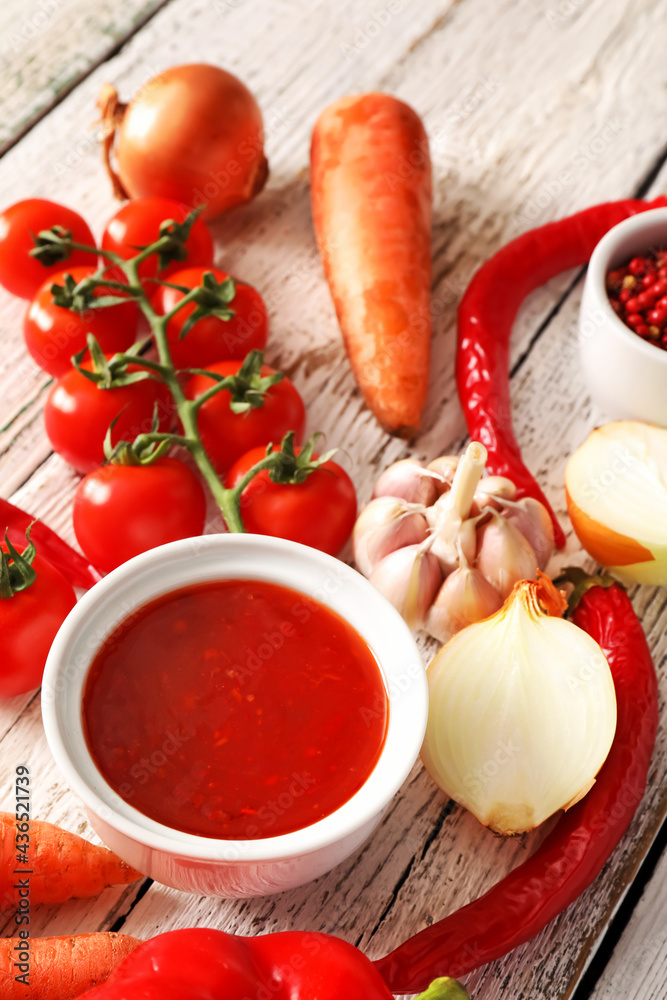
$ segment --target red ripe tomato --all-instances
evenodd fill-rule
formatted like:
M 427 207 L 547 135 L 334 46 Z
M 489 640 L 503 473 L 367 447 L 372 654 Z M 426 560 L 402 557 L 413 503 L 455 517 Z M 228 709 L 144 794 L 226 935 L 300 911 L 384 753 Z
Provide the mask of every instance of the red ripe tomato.
M 356 518 L 357 503 L 354 485 L 345 470 L 331 459 L 309 474 L 303 483 L 272 483 L 268 471 L 260 471 L 243 491 L 241 499 L 241 515 L 247 531 L 284 538 L 305 544 L 333 555 L 338 554 L 351 534 Z M 256 447 L 239 458 L 231 468 L 224 483 L 229 489 L 238 484 L 249 470 L 266 455 L 266 448 Z
M 306 415 L 303 401 L 291 381 L 286 376 L 282 381 L 270 387 L 266 393 L 263 405 L 244 413 L 234 413 L 230 407 L 231 395 L 227 390 L 222 390 L 202 405 L 198 414 L 198 428 L 202 442 L 214 466 L 219 473 L 224 473 L 243 453 L 256 446 L 280 441 L 288 431 L 294 430 L 296 442 L 301 441 L 304 432 Z M 210 389 L 214 384 L 213 380 L 203 375 L 194 375 L 185 385 L 186 398 L 194 399 Z M 236 374 L 242 365 L 240 361 L 225 361 L 208 366 L 208 370 L 225 377 Z M 274 374 L 275 370 L 264 364 L 261 368 L 261 377 Z
M 94 238 L 86 222 L 74 211 L 66 207 L 44 199 L 28 199 L 11 205 L 0 216 L 0 283 L 7 291 L 21 298 L 32 298 L 48 276 L 61 272 L 66 267 L 96 264 L 96 258 L 89 253 L 75 250 L 68 259 L 45 267 L 36 259 L 28 255 L 35 245 L 31 235 L 58 225 L 71 232 L 75 241 L 90 246 L 95 246 Z
M 64 576 L 47 561 L 36 554 L 32 562 L 37 577 L 28 588 L 0 601 L 0 697 L 10 697 L 32 690 L 40 685 L 46 659 L 55 635 L 63 621 L 76 602 L 75 592 Z
M 205 367 L 224 360 L 242 360 L 250 350 L 265 348 L 268 332 L 268 316 L 265 304 L 257 291 L 249 285 L 236 281 L 236 294 L 228 307 L 236 313 L 233 319 L 225 320 L 212 316 L 200 318 L 181 341 L 181 332 L 186 319 L 197 309 L 195 304 L 187 306 L 173 317 L 167 325 L 167 336 L 174 365 L 178 368 Z M 169 281 L 190 289 L 200 286 L 205 271 L 210 271 L 219 283 L 228 277 L 227 273 L 214 268 L 198 267 L 185 269 L 172 274 Z M 155 297 L 155 308 L 161 314 L 168 314 L 185 294 L 169 287 L 160 287 Z
M 135 342 L 139 320 L 139 310 L 133 301 L 99 309 L 91 308 L 80 314 L 55 304 L 50 290 L 53 283 L 62 285 L 66 274 L 70 274 L 77 284 L 87 276 L 94 273 L 95 268 L 81 266 L 62 271 L 47 279 L 38 291 L 27 310 L 24 320 L 24 338 L 28 351 L 39 366 L 53 376 L 58 377 L 72 368 L 71 357 L 85 348 L 87 333 L 92 333 L 105 353 L 111 354 L 127 350 Z M 95 297 L 116 293 L 111 289 L 97 288 L 94 293 Z
M 161 222 L 172 219 L 177 222 L 183 222 L 190 211 L 184 204 L 162 197 L 148 196 L 134 199 L 124 204 L 106 225 L 101 242 L 102 248 L 117 253 L 126 261 L 138 253 L 138 248 L 146 246 L 158 239 Z M 192 227 L 185 245 L 188 252 L 187 262 L 189 266 L 210 266 L 213 262 L 214 249 L 212 238 L 204 222 L 198 216 Z M 183 261 L 170 262 L 158 275 L 158 256 L 152 255 L 139 266 L 139 274 L 142 279 L 158 277 L 162 280 L 170 280 L 171 275 L 185 266 Z M 151 298 L 160 286 L 149 281 L 146 288 Z M 123 279 L 112 270 L 110 274 L 118 280 Z
M 90 473 L 80 482 L 75 495 L 73 511 L 73 524 L 78 543 L 89 560 L 100 569 L 108 572 L 139 553 L 174 540 L 201 535 L 205 526 L 206 502 L 204 490 L 195 473 L 181 461 L 171 458 L 161 458 L 146 466 L 106 465 Z
M 112 445 L 121 440 L 133 441 L 138 434 L 150 432 L 155 403 L 158 405 L 159 429 L 166 432 L 172 424 L 174 406 L 167 386 L 152 379 L 143 380 L 129 385 L 102 389 L 73 368 L 53 384 L 44 407 L 45 428 L 53 449 L 80 473 L 87 473 L 97 468 L 104 460 L 104 440 L 111 422 L 120 414 L 111 434 Z M 80 367 L 92 370 L 92 361 L 86 361 Z M 140 370 L 140 366 L 129 365 L 128 371 Z

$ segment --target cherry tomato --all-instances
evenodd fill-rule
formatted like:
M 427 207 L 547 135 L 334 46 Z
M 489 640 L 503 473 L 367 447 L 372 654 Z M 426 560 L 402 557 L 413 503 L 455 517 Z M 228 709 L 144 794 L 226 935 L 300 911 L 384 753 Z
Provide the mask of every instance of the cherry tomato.
M 16 203 L 5 210 L 0 216 L 0 284 L 11 293 L 22 298 L 32 298 L 48 276 L 61 272 L 66 267 L 96 264 L 96 258 L 89 253 L 74 250 L 68 259 L 45 267 L 36 259 L 28 255 L 35 245 L 31 235 L 58 225 L 71 232 L 75 241 L 90 246 L 95 246 L 94 238 L 86 222 L 74 211 L 66 207 L 44 199 L 28 199 Z
M 205 217 L 212 218 L 231 206 L 247 201 L 262 189 L 268 174 L 268 165 L 263 152 L 263 131 L 261 111 L 252 94 L 238 78 L 216 66 L 200 63 L 170 67 L 141 87 L 127 107 L 119 127 L 116 158 L 120 180 L 130 196 L 161 195 L 181 201 L 193 207 L 206 204 Z
M 200 318 L 181 341 L 181 332 L 185 321 L 196 309 L 195 304 L 187 306 L 170 320 L 167 326 L 167 335 L 173 362 L 177 368 L 206 367 L 222 360 L 242 360 L 250 350 L 265 348 L 268 332 L 268 314 L 262 298 L 252 286 L 236 281 L 236 294 L 228 306 L 236 313 L 233 319 L 223 320 L 213 316 Z M 198 267 L 185 269 L 171 275 L 168 280 L 191 290 L 201 284 L 204 273 L 210 270 L 219 283 L 228 277 L 227 273 L 215 268 Z M 163 315 L 171 311 L 178 302 L 184 298 L 184 293 L 168 287 L 160 287 L 154 301 L 156 310 Z
M 138 253 L 138 249 L 154 242 L 159 237 L 160 223 L 172 219 L 177 222 L 183 222 L 191 209 L 177 201 L 155 196 L 135 198 L 124 204 L 106 225 L 101 242 L 102 248 L 117 253 L 124 259 L 129 259 Z M 170 275 L 186 266 L 208 266 L 212 264 L 214 251 L 212 238 L 202 218 L 196 218 L 185 245 L 188 252 L 187 262 L 173 261 L 158 273 L 158 256 L 152 255 L 139 266 L 139 274 L 142 279 L 158 277 L 162 280 L 170 280 Z M 160 286 L 152 282 L 146 282 L 147 293 L 152 297 Z M 122 280 L 122 275 L 118 275 L 113 268 L 108 273 L 117 280 Z
M 241 499 L 241 515 L 247 531 L 284 538 L 305 544 L 336 556 L 349 538 L 356 519 L 357 507 L 355 488 L 348 474 L 336 463 L 330 460 L 309 474 L 302 484 L 281 484 L 272 482 L 267 471 L 259 472 L 243 491 Z M 231 488 L 238 484 L 251 467 L 265 456 L 266 448 L 256 447 L 239 458 L 231 468 L 224 484 Z
M 143 380 L 126 386 L 101 389 L 73 368 L 53 385 L 45 402 L 44 413 L 46 431 L 53 449 L 80 473 L 87 473 L 98 467 L 104 460 L 104 439 L 111 422 L 120 414 L 111 434 L 112 445 L 121 440 L 132 441 L 139 433 L 150 432 L 155 403 L 158 407 L 159 429 L 166 432 L 172 424 L 174 406 L 167 386 L 152 379 Z M 92 371 L 92 361 L 86 361 L 80 366 Z M 140 366 L 130 365 L 128 371 L 140 370 Z
M 306 416 L 303 401 L 291 381 L 286 376 L 282 381 L 270 387 L 264 397 L 263 405 L 241 414 L 234 413 L 230 406 L 231 395 L 227 390 L 222 390 L 202 405 L 198 415 L 198 428 L 202 442 L 216 470 L 222 474 L 245 452 L 257 445 L 267 445 L 272 442 L 279 442 L 288 431 L 294 430 L 296 442 L 302 441 Z M 214 384 L 213 380 L 203 375 L 194 375 L 185 385 L 186 398 L 194 399 L 210 389 Z M 223 361 L 206 368 L 224 377 L 236 374 L 242 365 L 240 361 Z M 263 364 L 260 376 L 275 374 L 275 370 Z
M 139 320 L 139 310 L 133 301 L 99 309 L 91 308 L 80 314 L 55 304 L 51 292 L 52 283 L 63 285 L 66 273 L 70 275 L 77 284 L 87 276 L 94 273 L 96 268 L 80 266 L 62 271 L 47 279 L 37 292 L 28 308 L 24 320 L 24 338 L 28 351 L 39 366 L 53 376 L 58 377 L 72 368 L 71 357 L 85 348 L 87 333 L 93 333 L 104 352 L 110 354 L 127 350 L 135 342 Z M 112 290 L 101 287 L 95 290 L 94 297 L 117 293 Z
M 139 553 L 174 540 L 201 535 L 205 526 L 206 500 L 203 488 L 196 474 L 181 461 L 171 458 L 161 458 L 146 466 L 117 465 L 109 464 L 90 473 L 80 482 L 75 495 L 73 511 L 73 526 L 78 543 L 89 560 L 100 569 L 108 572 Z
M 9 697 L 32 690 L 40 685 L 46 659 L 55 635 L 63 621 L 76 602 L 75 592 L 64 576 L 47 561 L 36 554 L 32 562 L 37 577 L 28 588 L 0 601 L 0 697 Z

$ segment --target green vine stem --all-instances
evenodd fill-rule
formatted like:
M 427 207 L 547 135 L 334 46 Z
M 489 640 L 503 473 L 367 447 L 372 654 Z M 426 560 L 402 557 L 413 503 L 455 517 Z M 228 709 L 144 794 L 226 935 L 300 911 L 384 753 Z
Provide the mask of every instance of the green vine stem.
M 166 384 L 174 401 L 183 432 L 179 434 L 142 434 L 135 444 L 144 449 L 153 442 L 160 445 L 153 457 L 163 454 L 166 446 L 173 444 L 186 448 L 196 463 L 205 480 L 230 532 L 245 532 L 240 510 L 241 493 L 255 475 L 264 470 L 278 470 L 283 462 L 282 450 L 272 451 L 253 467 L 235 488 L 226 488 L 217 473 L 203 445 L 197 426 L 197 413 L 204 399 L 189 400 L 185 395 L 172 359 L 167 336 L 167 325 L 175 314 L 196 300 L 197 288 L 182 298 L 164 317 L 155 311 L 139 277 L 139 265 L 150 256 L 158 255 L 161 268 L 171 260 L 185 260 L 185 242 L 199 211 L 193 211 L 182 224 L 167 220 L 161 224 L 159 238 L 128 260 L 113 251 L 96 249 L 72 240 L 71 234 L 57 227 L 38 233 L 31 255 L 47 264 L 75 250 L 98 254 L 108 263 L 84 279 L 86 290 L 104 287 L 120 291 L 135 301 L 148 322 L 158 354 L 159 364 L 138 356 L 131 351 L 114 355 L 113 364 L 141 365 Z M 108 268 L 121 269 L 127 281 L 127 285 L 104 277 Z M 206 392 L 206 399 L 226 388 L 225 382 L 219 382 Z M 114 303 L 97 299 L 94 307 L 101 308 Z

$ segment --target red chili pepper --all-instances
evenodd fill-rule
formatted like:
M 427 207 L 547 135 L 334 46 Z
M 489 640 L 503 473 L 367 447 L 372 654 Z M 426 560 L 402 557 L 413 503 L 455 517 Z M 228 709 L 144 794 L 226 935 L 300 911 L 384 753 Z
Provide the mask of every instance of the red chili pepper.
M 503 955 L 534 936 L 582 893 L 598 874 L 626 830 L 643 795 L 658 722 L 657 681 L 648 645 L 641 625 L 625 592 L 614 584 L 607 589 L 597 585 L 583 594 L 572 619 L 600 644 L 609 662 L 617 696 L 617 727 L 612 747 L 591 791 L 561 818 L 532 857 L 507 875 L 487 893 L 409 939 L 375 964 L 392 991 L 408 992 L 420 989 L 436 975 L 461 976 Z
M 112 974 L 104 984 L 83 994 L 79 1000 L 228 1000 L 347 1000 L 392 1000 L 392 995 L 371 962 L 353 946 L 336 937 L 320 933 L 286 932 L 250 938 L 236 937 L 214 929 L 196 928 L 165 933 L 139 946 Z M 464 1000 L 468 995 L 462 985 L 446 978 L 433 985 L 422 1000 Z
M 506 476 L 516 484 L 519 496 L 532 496 L 547 506 L 553 520 L 557 547 L 565 545 L 565 536 L 541 489 L 524 464 L 512 427 L 509 381 L 509 344 L 512 327 L 520 305 L 528 294 L 562 271 L 587 263 L 594 248 L 607 231 L 630 215 L 667 204 L 667 198 L 659 197 L 655 201 L 627 200 L 601 204 L 522 234 L 501 249 L 476 272 L 461 301 L 458 313 L 458 337 L 456 366 L 457 386 L 470 437 L 483 443 L 489 452 L 487 467 L 489 474 Z
M 31 537 L 39 551 L 40 556 L 61 572 L 74 588 L 89 589 L 101 578 L 100 574 L 78 553 L 65 542 L 50 528 L 41 521 L 37 521 L 22 510 L 0 497 L 0 536 L 4 537 L 5 528 L 9 528 L 9 539 L 16 548 L 24 547 L 26 529 L 33 523 Z

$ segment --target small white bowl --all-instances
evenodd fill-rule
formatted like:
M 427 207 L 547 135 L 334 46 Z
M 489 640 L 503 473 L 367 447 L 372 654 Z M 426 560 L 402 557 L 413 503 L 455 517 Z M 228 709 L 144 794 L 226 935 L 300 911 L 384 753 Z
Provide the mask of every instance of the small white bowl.
M 424 738 L 428 709 L 428 693 L 425 669 L 409 629 L 388 601 L 356 571 L 331 556 L 295 543 L 263 536 L 224 534 L 181 540 L 143 553 L 109 574 L 85 594 L 61 627 L 47 660 L 42 689 L 43 718 L 47 740 L 54 757 L 71 788 L 83 801 L 92 825 L 102 840 L 126 862 L 159 882 L 181 890 L 217 896 L 242 897 L 271 894 L 309 882 L 341 862 L 368 837 L 413 766 Z M 82 721 L 82 690 L 92 658 L 107 635 L 136 608 L 162 594 L 190 584 L 213 579 L 259 579 L 288 586 L 320 601 L 345 618 L 363 637 L 375 653 L 385 681 L 389 703 L 388 733 L 378 763 L 360 790 L 334 813 L 299 831 L 271 838 L 239 841 L 210 839 L 177 831 L 148 818 L 115 793 L 96 768 L 85 742 Z
M 610 419 L 634 419 L 667 426 L 667 351 L 646 342 L 627 327 L 614 312 L 608 298 L 605 282 L 607 272 L 639 254 L 643 255 L 652 247 L 667 246 L 667 208 L 659 208 L 630 217 L 611 229 L 597 245 L 590 259 L 582 300 L 579 324 L 580 359 L 587 385 L 596 406 Z

